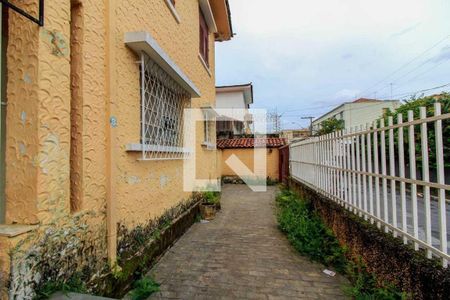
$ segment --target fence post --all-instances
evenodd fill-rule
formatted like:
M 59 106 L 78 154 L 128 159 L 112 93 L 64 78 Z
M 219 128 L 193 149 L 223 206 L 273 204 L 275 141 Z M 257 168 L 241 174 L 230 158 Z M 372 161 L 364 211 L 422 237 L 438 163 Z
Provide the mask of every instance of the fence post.
M 366 158 L 366 134 L 361 133 L 361 166 L 357 168 L 364 173 L 367 171 L 366 167 L 367 163 Z M 362 177 L 362 187 L 363 193 L 362 197 L 363 203 L 363 210 L 368 213 L 367 192 L 367 176 L 364 174 Z M 367 131 L 367 126 L 366 124 L 365 129 L 361 124 L 360 130 L 361 132 L 366 131 Z M 367 214 L 364 214 L 364 219 L 366 220 L 368 219 Z M 359 182 L 359 185 L 361 185 L 361 182 Z M 361 175 L 359 175 L 360 177 L 361 179 Z
M 374 153 L 374 173 L 378 175 L 379 173 L 379 162 L 378 141 L 378 132 L 376 131 L 377 127 L 377 125 L 376 120 L 373 124 L 374 130 L 373 132 L 374 136 L 374 141 L 373 145 Z M 379 187 L 380 181 L 378 176 L 375 176 L 375 189 L 376 211 L 376 217 L 380 219 L 381 219 L 380 198 L 380 191 Z M 377 227 L 379 228 L 381 227 L 381 223 L 377 221 Z
M 403 126 L 400 126 L 398 130 L 398 145 L 399 167 L 399 175 L 401 178 L 405 178 L 405 171 L 404 148 L 404 133 Z M 406 197 L 406 186 L 405 182 L 401 181 L 400 183 L 401 205 L 402 228 L 403 232 L 407 232 L 407 220 Z M 403 123 L 403 115 L 398 113 L 397 118 L 397 124 L 402 125 Z M 403 241 L 406 245 L 408 240 L 406 236 L 403 236 Z
M 355 151 L 356 153 L 355 137 L 357 138 L 357 134 L 356 136 L 351 135 L 353 136 L 350 137 L 351 143 L 351 160 L 352 168 L 351 166 L 352 174 L 352 197 L 353 205 L 356 207 L 361 208 L 358 205 L 357 192 L 357 188 L 356 175 L 354 171 L 356 171 L 357 170 L 356 165 L 356 158 Z M 352 133 L 356 133 L 356 127 L 352 129 Z M 358 215 L 360 215 L 359 211 L 358 210 Z M 355 212 L 357 211 L 356 209 Z
M 415 140 L 414 125 L 410 125 L 408 131 L 409 136 L 408 140 L 409 152 L 410 172 L 410 176 L 411 180 L 416 180 L 416 161 Z M 417 186 L 414 182 L 411 186 L 412 210 L 413 226 L 413 230 L 414 238 L 418 239 L 418 215 L 417 192 Z M 409 110 L 408 113 L 408 122 L 414 121 L 414 116 L 413 111 Z M 419 249 L 418 243 L 414 241 L 414 245 L 415 251 Z
M 386 145 L 385 128 L 385 124 L 384 119 L 380 119 L 380 126 L 381 132 L 380 136 L 381 142 L 381 160 L 382 176 L 383 174 L 382 181 L 383 203 L 383 219 L 385 223 L 389 223 L 388 201 L 387 183 L 387 179 L 384 177 L 387 175 L 386 162 Z M 384 225 L 385 231 L 386 232 L 388 232 L 388 227 Z
M 362 187 L 361 174 L 359 173 L 361 170 L 361 145 L 360 140 L 361 138 L 359 134 L 356 137 L 356 170 L 358 171 L 357 178 L 357 193 L 358 205 L 359 209 L 363 209 L 362 192 Z M 362 214 L 359 210 L 359 216 L 362 216 Z M 360 126 L 359 131 L 360 132 L 361 131 L 361 127 Z
M 442 125 L 442 120 L 437 120 L 435 123 L 435 131 L 436 153 L 437 175 L 437 182 L 442 185 L 445 185 L 444 158 L 443 150 L 444 150 L 443 144 Z M 447 244 L 446 204 L 445 193 L 444 189 L 440 188 L 438 191 L 438 209 L 439 219 L 440 241 L 441 251 L 446 254 L 448 253 Z M 435 116 L 441 116 L 441 103 L 436 102 L 434 107 L 435 109 Z M 448 261 L 443 257 L 442 263 L 445 268 L 448 266 Z
M 368 131 L 367 136 L 367 157 L 368 165 L 367 163 L 368 173 L 372 173 L 372 150 L 371 152 L 372 146 L 371 137 L 371 133 L 372 132 Z M 373 180 L 372 176 L 369 175 L 368 178 L 369 199 L 369 210 L 371 215 L 374 215 L 373 194 L 373 188 L 372 184 Z M 370 126 L 366 123 L 366 130 L 370 130 Z M 369 219 L 373 225 L 373 218 Z
M 429 182 L 429 161 L 428 142 L 427 123 L 423 122 L 421 125 L 421 133 L 422 167 L 422 180 L 428 182 Z M 431 218 L 430 187 L 428 186 L 424 186 L 423 198 L 425 205 L 425 231 L 426 241 L 428 245 L 431 245 L 432 238 L 431 237 L 431 223 L 430 216 Z M 427 116 L 425 107 L 420 107 L 420 119 L 425 119 Z M 427 257 L 431 259 L 432 253 L 428 248 L 427 251 Z
M 392 127 L 393 125 L 393 117 L 389 115 L 388 119 L 389 133 L 389 158 L 390 176 L 396 177 L 395 176 L 395 156 L 394 135 L 394 131 Z M 392 220 L 392 224 L 396 229 L 397 227 L 397 206 L 396 181 L 393 179 L 391 179 L 391 190 Z M 394 237 L 397 237 L 397 233 L 398 232 L 394 231 Z

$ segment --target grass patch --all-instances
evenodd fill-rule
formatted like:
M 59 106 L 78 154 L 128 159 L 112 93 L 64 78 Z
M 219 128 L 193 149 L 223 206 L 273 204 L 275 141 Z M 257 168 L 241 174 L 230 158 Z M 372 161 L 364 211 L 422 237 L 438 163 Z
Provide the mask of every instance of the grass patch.
M 297 198 L 296 194 L 284 188 L 277 197 L 278 213 L 278 219 L 279 227 L 287 236 L 292 245 L 303 255 L 326 266 L 334 266 L 338 272 L 344 273 L 347 263 L 345 256 L 345 251 L 340 245 L 330 229 L 323 224 L 318 216 L 312 213 L 308 203 Z
M 356 263 L 347 259 L 346 254 L 347 250 L 339 244 L 337 239 L 331 230 L 325 226 L 321 219 L 313 210 L 310 202 L 301 199 L 293 192 L 287 189 L 282 189 L 276 198 L 277 208 L 277 217 L 280 230 L 285 233 L 288 239 L 295 249 L 312 260 L 323 264 L 328 267 L 331 267 L 348 278 L 353 286 L 344 288 L 347 294 L 355 299 L 367 300 L 372 299 L 382 300 L 407 299 L 406 294 L 398 291 L 393 285 L 386 284 L 381 286 L 377 284 L 376 277 L 368 272 L 361 260 Z
M 146 299 L 151 295 L 156 292 L 160 291 L 160 285 L 151 278 L 147 277 L 145 277 L 135 282 L 133 286 L 134 288 L 130 293 L 131 299 L 134 300 L 141 300 Z

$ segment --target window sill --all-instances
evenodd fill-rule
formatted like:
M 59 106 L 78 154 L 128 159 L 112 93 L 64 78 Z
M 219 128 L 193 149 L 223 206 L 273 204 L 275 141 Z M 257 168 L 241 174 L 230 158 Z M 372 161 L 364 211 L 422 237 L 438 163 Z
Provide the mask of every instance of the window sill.
M 203 58 L 201 54 L 198 54 L 199 59 L 201 62 L 203 66 L 206 70 L 209 76 L 212 77 L 212 73 L 210 69 Z
M 152 145 L 132 144 L 127 144 L 126 147 L 126 151 L 129 152 L 140 152 L 144 151 L 149 152 L 154 152 L 175 153 L 180 153 L 189 154 L 191 153 L 190 149 L 181 147 L 160 146 L 156 145 Z
M 210 151 L 217 150 L 216 144 L 214 144 L 210 142 L 203 142 L 201 145 L 201 146 L 206 148 L 206 150 L 212 150 Z
M 177 23 L 180 24 L 181 20 L 180 17 L 177 12 L 175 7 L 174 6 L 171 2 L 170 0 L 165 0 L 166 4 L 171 12 Z
M 34 230 L 38 228 L 38 225 L 0 225 L 0 237 L 8 237 L 10 238 L 18 236 L 29 232 Z

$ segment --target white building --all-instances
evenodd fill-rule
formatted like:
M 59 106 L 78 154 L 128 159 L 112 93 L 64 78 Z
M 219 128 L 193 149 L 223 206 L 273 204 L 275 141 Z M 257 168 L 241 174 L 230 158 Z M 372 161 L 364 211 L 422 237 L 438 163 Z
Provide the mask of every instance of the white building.
M 361 98 L 352 102 L 345 102 L 337 107 L 314 120 L 312 124 L 314 134 L 321 128 L 321 123 L 326 120 L 331 118 L 335 118 L 338 120 L 344 120 L 344 128 L 354 128 L 363 125 L 369 124 L 383 116 L 384 113 L 388 111 L 397 109 L 402 103 L 398 100 L 381 100 Z
M 251 125 L 251 117 L 248 110 L 253 101 L 253 87 L 251 82 L 247 84 L 216 87 L 216 109 L 226 109 L 228 112 L 224 115 L 218 116 L 217 127 L 217 134 L 218 138 L 231 138 L 236 135 L 251 134 L 250 123 Z

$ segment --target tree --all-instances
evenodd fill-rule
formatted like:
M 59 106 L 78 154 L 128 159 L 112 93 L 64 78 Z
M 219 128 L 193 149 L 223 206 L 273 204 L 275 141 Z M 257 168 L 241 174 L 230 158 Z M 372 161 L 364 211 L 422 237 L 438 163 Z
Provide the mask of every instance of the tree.
M 387 112 L 383 117 L 383 118 L 387 127 L 389 117 L 393 117 L 394 125 L 397 121 L 397 115 L 402 114 L 403 122 L 407 122 L 408 115 L 408 111 L 413 111 L 414 119 L 419 119 L 420 115 L 420 107 L 426 107 L 427 117 L 434 117 L 434 103 L 439 102 L 441 103 L 441 113 L 444 114 L 450 113 L 450 93 L 444 93 L 437 96 L 432 96 L 416 98 L 412 98 L 408 100 L 402 105 L 394 111 Z M 436 169 L 436 152 L 435 133 L 434 122 L 429 122 L 427 125 L 429 153 L 429 164 L 431 169 Z M 450 119 L 446 119 L 442 121 L 443 134 L 444 160 L 445 167 L 450 167 Z M 421 153 L 421 146 L 420 125 L 415 125 L 415 144 L 418 166 L 419 170 L 421 167 L 422 158 Z M 397 138 L 398 136 L 398 129 L 394 130 L 395 138 L 395 145 L 397 148 L 398 144 Z M 408 138 L 407 130 L 405 127 L 404 134 L 404 141 L 407 142 Z M 409 157 L 408 152 L 405 152 L 405 158 Z M 380 126 L 379 120 L 377 125 Z
M 344 120 L 338 120 L 334 117 L 323 121 L 320 123 L 321 127 L 318 132 L 318 135 L 328 134 L 336 131 L 344 129 Z

